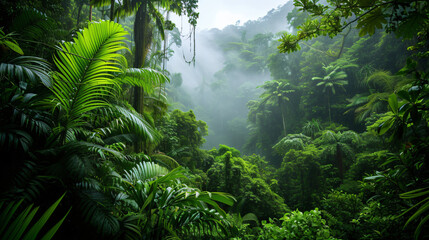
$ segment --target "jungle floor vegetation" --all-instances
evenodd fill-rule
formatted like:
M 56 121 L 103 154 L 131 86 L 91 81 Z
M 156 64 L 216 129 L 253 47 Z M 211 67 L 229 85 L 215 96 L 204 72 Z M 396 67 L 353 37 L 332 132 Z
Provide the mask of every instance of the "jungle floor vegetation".
M 166 61 L 173 55 L 172 45 L 181 46 L 180 31 L 168 18 L 170 12 L 187 16 L 193 30 L 198 20 L 197 0 L 125 0 L 121 1 L 87 0 L 20 0 L 15 2 L 0 1 L 0 146 L 1 152 L 0 239 L 314 239 L 428 239 L 429 201 L 429 64 L 428 59 L 429 3 L 425 1 L 319 1 L 294 0 L 256 21 L 211 32 L 214 44 L 226 57 L 224 67 L 199 86 L 198 95 L 192 98 L 182 86 L 181 73 L 170 73 L 165 68 Z M 271 25 L 286 17 L 290 32 L 276 33 L 257 31 L 258 27 Z M 202 148 L 208 134 L 214 134 L 217 139 L 228 138 L 228 143 L 208 150 Z M 242 82 L 238 76 L 269 76 L 271 80 L 263 82 L 258 77 Z M 212 100 L 206 90 L 232 104 L 226 106 Z M 201 120 L 194 112 L 203 112 L 208 121 Z M 209 133 L 211 122 L 217 131 Z

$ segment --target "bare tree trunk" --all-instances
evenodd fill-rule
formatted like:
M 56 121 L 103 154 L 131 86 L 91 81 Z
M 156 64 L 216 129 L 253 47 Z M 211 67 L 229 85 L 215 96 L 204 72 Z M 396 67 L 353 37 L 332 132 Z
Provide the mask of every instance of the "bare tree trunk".
M 113 21 L 114 21 L 114 8 L 115 0 L 111 0 L 110 13 L 110 20 Z
M 283 111 L 282 112 L 282 119 L 283 125 L 284 135 L 286 138 L 287 134 L 286 129 L 285 119 Z
M 89 20 L 91 23 L 92 19 L 92 6 L 90 3 L 89 16 Z
M 135 48 L 133 68 L 140 68 L 144 67 L 146 55 L 147 55 L 151 44 L 152 34 L 152 30 L 150 26 L 150 20 L 149 16 L 147 12 L 147 1 L 143 1 L 138 10 L 137 11 L 135 20 L 134 25 L 134 36 Z M 139 87 L 134 87 L 133 92 L 133 106 L 137 112 L 144 114 L 144 90 Z M 135 143 L 134 148 L 135 152 L 140 152 L 144 149 L 144 145 L 140 142 L 139 143 Z
M 340 179 L 343 179 L 344 177 L 344 172 L 343 159 L 342 154 L 341 147 L 339 143 L 337 143 L 336 148 L 336 154 L 337 166 L 339 171 L 339 175 Z
M 81 14 L 82 9 L 83 5 L 83 2 L 79 3 L 79 4 L 77 16 L 76 26 L 78 27 L 79 25 Z
M 346 39 L 351 30 L 351 26 L 350 25 L 348 32 L 345 34 L 343 36 L 342 44 L 338 55 L 337 58 L 338 59 L 340 58 L 343 52 L 345 44 Z
M 287 135 L 286 129 L 285 116 L 284 109 L 284 105 L 282 101 L 283 100 L 278 100 L 280 101 L 279 104 L 280 109 L 282 117 L 282 121 L 283 127 L 284 137 L 288 136 Z
M 327 95 L 328 99 L 328 107 L 329 119 L 329 123 L 331 123 L 331 110 L 330 99 L 330 95 L 328 91 L 328 97 Z

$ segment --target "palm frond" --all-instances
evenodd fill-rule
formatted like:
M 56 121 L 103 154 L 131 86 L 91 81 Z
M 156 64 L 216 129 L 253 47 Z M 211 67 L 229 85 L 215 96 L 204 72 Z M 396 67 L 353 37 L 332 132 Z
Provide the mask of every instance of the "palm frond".
M 152 160 L 153 160 L 162 165 L 168 168 L 169 169 L 173 169 L 179 167 L 180 165 L 175 159 L 164 154 L 159 154 L 160 153 L 156 154 L 152 154 L 151 156 Z
M 0 148 L 2 147 L 9 146 L 9 149 L 22 149 L 27 152 L 32 145 L 35 138 L 40 137 L 45 138 L 51 131 L 51 125 L 52 123 L 50 119 L 49 113 L 39 110 L 34 106 L 37 104 L 37 95 L 32 93 L 24 93 L 16 87 L 13 87 L 6 91 L 2 94 L 0 115 L 2 115 L 2 126 L 0 126 Z
M 393 92 L 396 82 L 396 76 L 393 76 L 390 72 L 386 71 L 378 70 L 373 73 L 366 79 L 365 80 L 366 85 L 367 85 L 372 88 L 379 92 Z
M 68 143 L 61 147 L 60 149 L 65 152 L 68 156 L 76 156 L 74 155 L 87 156 L 89 152 L 90 153 L 97 155 L 99 155 L 102 159 L 104 155 L 109 155 L 115 158 L 124 159 L 125 157 L 123 154 L 113 149 L 105 147 L 100 145 L 82 141 L 77 141 L 75 142 Z
M 48 62 L 42 58 L 31 56 L 21 56 L 11 60 L 7 63 L 0 63 L 0 79 L 6 79 L 14 83 L 23 82 L 33 83 L 34 84 L 40 81 L 47 87 L 52 87 L 52 81 L 50 76 L 51 68 Z
M 290 134 L 283 138 L 277 143 L 272 147 L 276 152 L 282 156 L 288 152 L 292 149 L 299 150 L 303 150 L 306 145 L 309 141 L 310 139 L 311 138 L 302 134 Z
M 111 0 L 90 0 L 90 4 L 94 6 L 94 7 L 98 7 L 109 6 L 111 4 Z
M 89 119 L 91 125 L 95 127 L 101 126 L 103 127 L 95 129 L 95 130 L 103 139 L 107 144 L 112 144 L 116 142 L 122 142 L 131 143 L 140 140 L 151 143 L 159 142 L 160 138 L 160 134 L 154 129 L 152 120 L 147 121 L 147 118 L 138 113 L 126 102 L 115 102 L 108 106 L 99 108 L 93 111 L 93 117 Z
M 121 130 L 122 133 L 133 133 L 135 134 L 144 140 L 151 143 L 156 143 L 161 140 L 161 136 L 156 129 L 152 127 L 152 125 L 147 122 L 140 114 L 130 107 L 131 108 L 127 108 L 116 105 L 111 106 L 117 111 L 124 120 L 124 124 L 116 124 L 116 127 Z
M 125 171 L 125 179 L 130 182 L 132 183 L 136 183 L 138 181 L 149 181 L 154 179 L 158 177 L 167 175 L 169 173 L 168 169 L 165 168 L 159 165 L 152 162 L 142 162 L 138 164 L 130 171 Z
M 103 193 L 93 190 L 88 191 L 81 191 L 78 196 L 79 196 L 79 201 L 77 204 L 78 209 L 82 215 L 85 222 L 96 229 L 98 236 L 103 237 L 111 237 L 116 235 L 119 233 L 120 227 L 119 221 L 111 212 L 111 201 Z
M 40 172 L 39 166 L 35 163 L 31 161 L 25 161 L 22 168 L 16 174 L 12 180 L 12 185 L 13 187 L 9 193 L 8 191 L 8 195 L 15 196 L 21 196 L 25 199 L 31 201 L 38 199 L 45 190 L 46 186 L 46 181 L 47 177 L 43 177 L 39 176 Z
M 223 233 L 224 234 L 220 236 L 227 237 L 230 233 L 230 229 L 233 227 L 231 223 L 225 219 L 222 218 L 219 213 L 212 209 L 206 208 L 187 208 L 186 211 L 182 211 L 178 212 L 175 217 L 172 221 L 172 225 L 176 226 L 177 231 L 181 233 L 179 234 L 187 237 L 192 236 L 196 238 L 202 238 L 206 237 L 215 231 Z
M 50 33 L 57 27 L 55 22 L 56 21 L 49 17 L 45 14 L 35 9 L 23 9 L 16 18 L 14 18 L 11 28 L 12 31 L 17 32 L 25 39 L 36 40 L 43 39 L 43 37 Z
M 0 127 L 0 148 L 3 149 L 8 149 L 23 150 L 24 152 L 28 152 L 33 143 L 33 137 L 28 133 L 27 132 L 20 129 L 15 125 L 4 125 Z
M 54 107 L 59 110 L 59 121 L 63 128 L 61 131 L 67 131 L 68 128 L 78 127 L 84 125 L 83 117 L 92 110 L 108 105 L 106 100 L 114 89 L 118 87 L 118 83 L 113 80 L 112 73 L 121 71 L 118 65 L 119 59 L 124 57 L 117 52 L 126 48 L 122 43 L 127 33 L 120 24 L 108 21 L 91 23 L 88 27 L 78 34 L 73 43 L 68 42 L 61 45 L 61 49 L 54 58 L 54 62 L 59 70 L 54 76 L 54 84 L 51 90 L 54 95 Z
M 130 144 L 134 142 L 139 140 L 137 136 L 135 134 L 131 133 L 127 133 L 123 134 L 119 134 L 111 135 L 107 135 L 108 137 L 103 139 L 104 143 L 110 145 L 117 143 L 128 143 Z
M 116 79 L 120 83 L 143 88 L 146 93 L 150 93 L 154 91 L 154 86 L 156 86 L 170 81 L 168 77 L 156 70 L 149 68 L 127 68 L 125 72 L 119 75 Z
M 137 239 L 141 239 L 141 230 L 138 224 L 137 223 L 140 218 L 144 217 L 140 214 L 134 214 L 132 215 L 127 215 L 120 219 L 121 226 L 122 231 L 120 237 L 120 239 L 133 240 Z
M 335 143 L 337 142 L 337 138 L 338 138 L 336 133 L 330 130 L 326 130 L 326 132 L 325 130 L 322 136 L 323 141 L 327 143 Z

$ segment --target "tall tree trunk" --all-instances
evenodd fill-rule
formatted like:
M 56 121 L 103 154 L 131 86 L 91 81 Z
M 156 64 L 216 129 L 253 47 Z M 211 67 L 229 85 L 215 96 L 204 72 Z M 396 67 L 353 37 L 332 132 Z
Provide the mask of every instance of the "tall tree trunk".
M 90 4 L 89 15 L 89 20 L 91 23 L 92 19 L 92 4 Z
M 343 52 L 346 40 L 347 37 L 351 30 L 351 26 L 350 26 L 346 34 L 343 35 L 343 38 L 339 53 L 338 52 L 337 59 L 339 59 L 340 58 Z
M 147 4 L 147 0 L 144 0 L 137 11 L 135 20 L 134 25 L 134 37 L 135 47 L 133 68 L 140 68 L 144 67 L 145 61 L 146 56 L 150 47 L 152 38 L 152 29 L 150 26 L 150 18 L 148 14 Z M 133 92 L 133 106 L 138 113 L 144 113 L 144 90 L 139 87 L 134 87 Z M 135 152 L 141 152 L 144 146 L 140 143 L 135 143 Z
M 282 101 L 283 100 L 279 100 L 279 105 L 281 112 L 282 119 L 283 129 L 284 137 L 288 136 L 287 135 L 286 129 L 285 116 L 284 109 L 284 105 Z
M 328 107 L 329 119 L 329 123 L 331 123 L 331 109 L 330 100 L 330 96 L 329 91 L 327 95 L 328 101 Z
M 150 19 L 147 12 L 147 1 L 143 1 L 142 5 L 141 5 L 137 11 L 134 26 L 134 36 L 135 48 L 133 68 L 140 68 L 144 67 L 146 55 L 151 44 L 152 30 L 149 25 L 150 23 Z M 143 93 L 142 89 L 138 87 L 134 87 L 134 99 L 133 103 L 134 107 L 139 113 L 143 113 L 144 109 L 143 100 Z
M 101 15 L 103 20 L 106 20 L 106 15 L 107 9 L 105 9 L 104 5 L 103 8 L 99 11 L 101 11 Z
M 83 1 L 82 1 L 79 3 L 78 10 L 76 23 L 76 27 L 80 26 L 79 25 L 81 14 L 82 9 L 83 5 Z
M 225 173 L 224 180 L 225 187 L 224 191 L 232 194 L 232 190 L 231 175 L 231 166 L 232 168 L 231 160 L 231 156 L 230 152 L 227 152 L 225 156 L 224 165 L 224 169 Z
M 307 202 L 307 198 L 305 188 L 305 180 L 303 172 L 304 171 L 302 167 L 300 171 L 300 183 L 301 197 L 301 201 L 304 207 L 305 206 L 306 208 Z
M 339 171 L 339 175 L 340 179 L 343 179 L 344 177 L 344 172 L 343 159 L 342 154 L 341 147 L 339 143 L 337 143 L 336 148 L 336 156 L 337 166 Z
M 111 0 L 110 11 L 110 20 L 113 21 L 114 21 L 114 12 L 115 0 Z
M 285 119 L 284 115 L 284 111 L 282 111 L 282 120 L 283 124 L 284 136 L 286 137 L 287 136 L 286 127 Z

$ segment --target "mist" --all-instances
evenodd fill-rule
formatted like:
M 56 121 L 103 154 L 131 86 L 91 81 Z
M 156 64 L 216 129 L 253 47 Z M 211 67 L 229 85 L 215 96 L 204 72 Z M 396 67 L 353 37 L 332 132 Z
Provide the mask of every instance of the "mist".
M 209 133 L 202 148 L 209 149 L 224 144 L 240 149 L 244 146 L 249 133 L 247 117 L 248 113 L 247 103 L 251 100 L 256 100 L 263 91 L 258 87 L 271 78 L 269 70 L 265 67 L 243 66 L 240 59 L 242 54 L 242 45 L 248 43 L 258 34 L 268 35 L 263 44 L 273 44 L 276 33 L 288 30 L 289 26 L 285 17 L 292 8 L 290 3 L 269 11 L 267 15 L 256 20 L 248 21 L 244 23 L 238 22 L 233 25 L 229 25 L 220 30 L 216 28 L 200 30 L 196 32 L 195 63 L 188 63 L 184 60 L 192 59 L 193 50 L 191 39 L 185 34 L 182 38 L 182 45 L 173 47 L 174 54 L 167 63 L 167 70 L 173 74 L 180 74 L 183 81 L 178 90 L 183 94 L 176 99 L 180 104 L 173 105 L 184 111 L 193 110 L 197 118 L 208 123 Z M 259 52 L 255 48 L 255 54 L 264 58 L 268 57 L 268 52 Z

